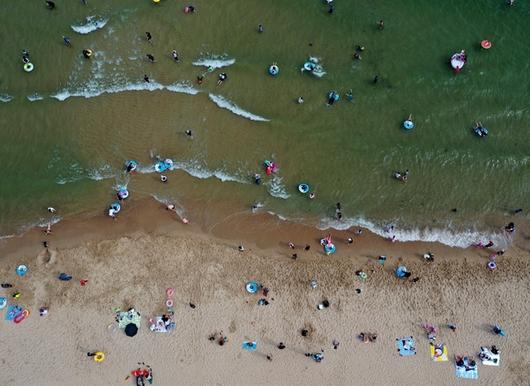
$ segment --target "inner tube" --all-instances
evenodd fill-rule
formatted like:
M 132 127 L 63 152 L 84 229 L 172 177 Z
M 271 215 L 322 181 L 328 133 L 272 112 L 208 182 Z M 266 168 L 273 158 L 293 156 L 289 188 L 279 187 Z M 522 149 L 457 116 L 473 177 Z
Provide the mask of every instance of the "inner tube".
M 152 0 L 153 2 L 153 3 L 157 4 L 160 3 L 160 0 Z
M 331 105 L 335 102 L 339 100 L 340 98 L 339 94 L 335 91 L 330 91 L 328 94 L 328 104 Z
M 0 297 L 0 310 L 6 307 L 7 303 L 7 298 L 5 297 Z
M 483 49 L 490 49 L 492 45 L 492 43 L 488 40 L 484 39 L 486 40 L 482 40 L 480 44 Z
M 451 58 L 451 65 L 454 70 L 459 71 L 462 69 L 465 64 L 467 60 L 466 54 L 463 50 L 462 52 L 453 54 Z
M 170 159 L 165 159 L 164 161 L 160 161 L 156 163 L 154 167 L 156 172 L 162 173 L 163 172 L 173 167 L 173 161 Z
M 168 298 L 172 298 L 174 294 L 175 291 L 174 288 L 167 288 L 166 291 L 166 295 Z
M 104 361 L 105 359 L 105 354 L 102 352 L 96 352 L 94 356 L 94 361 L 98 363 L 100 363 Z
M 304 63 L 303 68 L 304 69 L 308 71 L 312 71 L 316 68 L 316 64 L 308 61 Z
M 91 57 L 93 53 L 91 49 L 84 49 L 82 52 L 84 57 L 88 59 L 89 58 Z
M 481 127 L 479 128 L 483 136 L 487 136 L 488 134 L 488 129 L 484 127 Z
M 110 205 L 110 209 L 114 210 L 115 213 L 117 213 L 121 210 L 121 206 L 118 202 L 114 202 Z
M 24 71 L 30 73 L 28 72 L 32 72 L 34 68 L 34 65 L 30 62 L 28 62 L 23 65 L 23 67 Z
M 489 261 L 487 265 L 487 268 L 491 271 L 495 270 L 497 267 L 497 266 L 496 262 L 492 261 Z
M 174 303 L 172 299 L 167 299 L 166 301 L 166 305 L 168 308 L 173 307 Z
M 127 173 L 128 172 L 132 172 L 136 170 L 138 166 L 138 162 L 134 160 L 128 160 L 125 165 Z
M 269 67 L 268 71 L 271 76 L 277 76 L 279 73 L 279 67 L 276 65 L 274 64 Z
M 14 323 L 18 324 L 24 320 L 30 315 L 30 311 L 27 309 L 25 309 L 13 319 Z
M 247 282 L 245 287 L 247 292 L 254 294 L 259 290 L 259 286 L 257 282 L 253 281 L 248 281 L 250 282 Z
M 16 270 L 16 274 L 21 277 L 22 277 L 26 274 L 28 269 L 27 266 L 22 264 L 22 265 L 17 266 Z
M 403 128 L 407 130 L 413 129 L 415 125 L 414 124 L 412 120 L 408 120 L 408 119 L 403 122 Z
M 327 255 L 329 255 L 335 253 L 336 249 L 335 245 L 333 243 L 329 243 L 324 246 L 324 250 Z
M 129 192 L 126 188 L 122 188 L 118 191 L 117 195 L 119 199 L 123 200 L 128 198 L 129 196 Z
M 300 193 L 305 194 L 307 194 L 308 193 L 310 189 L 309 185 L 305 183 L 302 183 L 298 185 L 298 189 Z

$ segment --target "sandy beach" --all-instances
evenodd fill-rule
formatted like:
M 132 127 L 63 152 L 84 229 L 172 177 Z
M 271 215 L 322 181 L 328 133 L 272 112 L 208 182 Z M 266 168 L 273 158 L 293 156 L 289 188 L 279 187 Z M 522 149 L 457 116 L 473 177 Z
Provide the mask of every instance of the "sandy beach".
M 156 202 L 144 201 L 128 210 L 115 222 L 101 215 L 91 219 L 66 220 L 54 227 L 48 252 L 41 245 L 42 230 L 34 230 L 21 237 L 2 241 L 1 281 L 13 284 L 13 288 L 0 290 L 3 297 L 21 291 L 17 303 L 26 306 L 32 314 L 19 324 L 3 320 L 0 324 L 0 354 L 4 385 L 112 385 L 135 384 L 131 373 L 140 361 L 152 366 L 155 385 L 235 385 L 242 384 L 309 385 L 375 384 L 380 385 L 445 385 L 463 382 L 455 376 L 453 354 L 477 355 L 481 346 L 496 345 L 501 351 L 500 367 L 478 366 L 479 384 L 526 385 L 530 376 L 530 338 L 528 334 L 530 255 L 515 246 L 497 259 L 498 269 L 492 272 L 486 269 L 488 251 L 473 249 L 462 250 L 428 243 L 391 243 L 366 232 L 349 245 L 344 241 L 347 233 L 333 232 L 339 253 L 327 257 L 317 243 L 323 232 L 283 222 L 266 215 L 241 217 L 216 232 L 182 224 Z M 148 319 L 165 312 L 165 290 L 174 287 L 176 329 L 168 333 L 150 332 Z M 114 310 L 133 307 L 143 316 L 137 336 L 128 338 L 116 325 Z M 430 322 L 440 328 L 436 341 L 448 344 L 449 362 L 434 363 L 429 356 L 429 342 L 421 324 Z M 394 345 L 397 337 L 414 336 L 418 355 L 401 358 Z M 266 297 L 245 292 L 245 283 L 252 279 L 271 290 Z M 402 263 L 413 273 L 407 280 L 396 279 L 393 271 Z M 207 339 L 210 335 L 221 330 L 228 340 L 223 347 Z M 357 337 L 360 332 L 378 333 L 377 342 L 364 344 Z M 104 363 L 95 363 L 86 353 L 101 350 L 106 356 Z M 249 353 L 240 347 L 244 340 L 256 340 L 257 350 Z M 506 337 L 495 336 L 490 329 L 497 322 L 508 332 Z M 23 262 L 30 269 L 25 277 L 16 277 L 15 267 Z M 323 351 L 324 361 L 317 363 L 303 354 Z M 426 263 L 421 256 L 427 249 L 435 253 L 435 262 Z M 261 226 L 270 230 L 260 239 L 251 237 Z M 60 271 L 74 276 L 69 282 L 56 279 Z M 381 253 L 389 256 L 383 267 L 376 259 Z M 48 316 L 38 316 L 41 305 L 49 308 Z M 328 309 L 316 309 L 323 300 L 330 301 Z M 354 273 L 360 269 L 368 275 L 365 281 Z M 455 333 L 446 327 L 447 322 L 457 325 Z M 146 221 L 147 210 L 158 221 Z M 257 305 L 260 298 L 268 299 L 269 305 Z M 309 285 L 313 278 L 319 284 L 314 290 Z M 246 251 L 240 252 L 237 247 L 243 241 Z M 283 342 L 287 348 L 278 350 L 278 342 Z M 301 335 L 302 328 L 309 331 L 307 338 Z M 293 239 L 295 251 L 286 245 Z M 333 339 L 341 344 L 334 350 Z M 81 287 L 80 279 L 89 280 Z

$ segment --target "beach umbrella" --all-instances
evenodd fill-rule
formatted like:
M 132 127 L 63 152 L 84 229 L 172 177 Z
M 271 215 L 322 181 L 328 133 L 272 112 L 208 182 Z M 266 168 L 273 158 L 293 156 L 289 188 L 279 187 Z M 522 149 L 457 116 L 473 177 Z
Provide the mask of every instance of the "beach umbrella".
M 128 323 L 130 324 L 127 324 L 124 330 L 126 335 L 130 337 L 134 337 L 137 333 L 138 332 L 138 328 L 136 324 L 132 323 Z

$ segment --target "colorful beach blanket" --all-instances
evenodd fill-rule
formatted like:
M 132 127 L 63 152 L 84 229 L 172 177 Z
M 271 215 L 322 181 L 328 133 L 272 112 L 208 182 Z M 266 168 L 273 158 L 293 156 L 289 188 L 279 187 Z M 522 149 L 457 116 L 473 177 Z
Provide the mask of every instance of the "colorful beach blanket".
M 405 337 L 396 339 L 396 346 L 398 351 L 401 356 L 411 356 L 416 354 L 415 343 L 415 342 L 412 336 L 408 336 L 410 337 Z
M 458 366 L 455 361 L 455 373 L 458 378 L 473 379 L 478 379 L 478 371 L 476 363 L 473 365 L 471 365 L 471 361 L 468 357 L 464 357 L 463 360 L 463 364 L 462 366 Z
M 11 321 L 13 320 L 23 312 L 23 308 L 20 306 L 16 304 L 12 304 L 8 306 L 7 311 L 5 317 L 5 319 Z
M 430 345 L 430 349 L 431 359 L 436 362 L 443 362 L 448 361 L 448 350 L 446 345 L 442 343 L 438 344 L 431 343 Z

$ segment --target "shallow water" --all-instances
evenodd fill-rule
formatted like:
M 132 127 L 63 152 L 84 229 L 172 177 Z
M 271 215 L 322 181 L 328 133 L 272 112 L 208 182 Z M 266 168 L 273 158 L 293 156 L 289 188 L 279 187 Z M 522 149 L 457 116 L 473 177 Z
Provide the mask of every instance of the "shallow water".
M 7 37 L 0 48 L 0 128 L 0 234 L 9 234 L 47 218 L 46 206 L 55 205 L 63 216 L 90 211 L 102 211 L 114 198 L 114 188 L 127 183 L 133 198 L 154 195 L 184 202 L 191 196 L 217 206 L 225 200 L 239 200 L 242 207 L 259 200 L 269 210 L 289 218 L 326 226 L 366 225 L 377 229 L 394 222 L 403 233 L 401 239 L 442 237 L 448 244 L 463 236 L 462 245 L 479 236 L 474 231 L 496 232 L 507 211 L 527 206 L 530 186 L 529 103 L 530 31 L 526 26 L 530 5 L 521 1 L 511 10 L 501 2 L 403 2 L 379 1 L 364 4 L 337 0 L 333 16 L 319 0 L 278 1 L 234 0 L 220 6 L 196 0 L 197 15 L 185 15 L 177 4 L 168 0 L 157 6 L 148 1 L 107 2 L 92 0 L 88 3 L 56 1 L 57 9 L 49 12 L 40 2 L 5 3 L 0 14 L 0 32 Z M 152 165 L 149 152 L 174 159 L 177 171 L 171 172 L 167 186 L 158 182 L 155 173 L 147 173 Z M 321 79 L 299 71 L 310 54 L 320 59 L 327 73 Z M 447 64 L 451 53 L 466 49 L 470 60 L 461 74 L 455 75 Z M 127 177 L 121 172 L 125 159 L 138 159 L 143 173 Z M 272 159 L 281 167 L 275 178 L 266 177 L 261 166 L 264 159 Z M 23 72 L 20 51 L 28 48 L 35 70 L 30 74 Z M 479 119 L 491 132 L 485 140 L 474 137 L 471 127 Z M 311 201 L 297 192 L 296 185 L 306 181 L 318 196 Z M 329 221 L 336 202 L 341 201 L 345 219 L 340 223 Z M 405 185 L 391 178 L 393 171 L 410 169 L 410 179 Z M 326 94 L 337 89 L 342 99 L 332 106 L 326 106 Z M 400 124 L 412 112 L 416 127 L 407 133 Z M 82 29 L 83 35 L 71 29 L 86 24 L 88 19 L 108 22 Z M 267 67 L 275 61 L 280 67 L 279 77 L 268 76 Z M 352 59 L 355 45 L 365 45 L 360 62 Z M 477 45 L 485 37 L 493 42 L 493 48 L 486 52 Z M 216 86 L 216 76 L 225 71 L 230 78 L 221 86 Z M 95 55 L 88 61 L 81 56 L 82 48 L 91 48 Z M 420 233 L 424 228 L 449 228 L 451 232 Z M 221 64 L 226 65 L 210 73 L 201 63 Z M 264 185 L 254 186 L 251 176 L 261 172 Z M 73 48 L 62 45 L 62 35 L 71 37 Z M 171 49 L 179 51 L 180 63 L 171 61 Z M 343 93 L 352 88 L 354 101 L 347 101 Z M 206 81 L 198 86 L 194 79 L 203 72 Z M 385 30 L 377 30 L 377 20 L 385 19 Z M 145 53 L 154 54 L 157 63 L 148 63 Z M 153 35 L 152 45 L 145 41 L 145 30 Z M 193 141 L 183 134 L 190 127 L 193 131 Z M 144 73 L 151 77 L 151 84 L 143 81 Z M 256 33 L 261 22 L 266 32 Z M 295 103 L 302 94 L 305 104 Z M 31 21 L 20 29 L 21 20 Z

